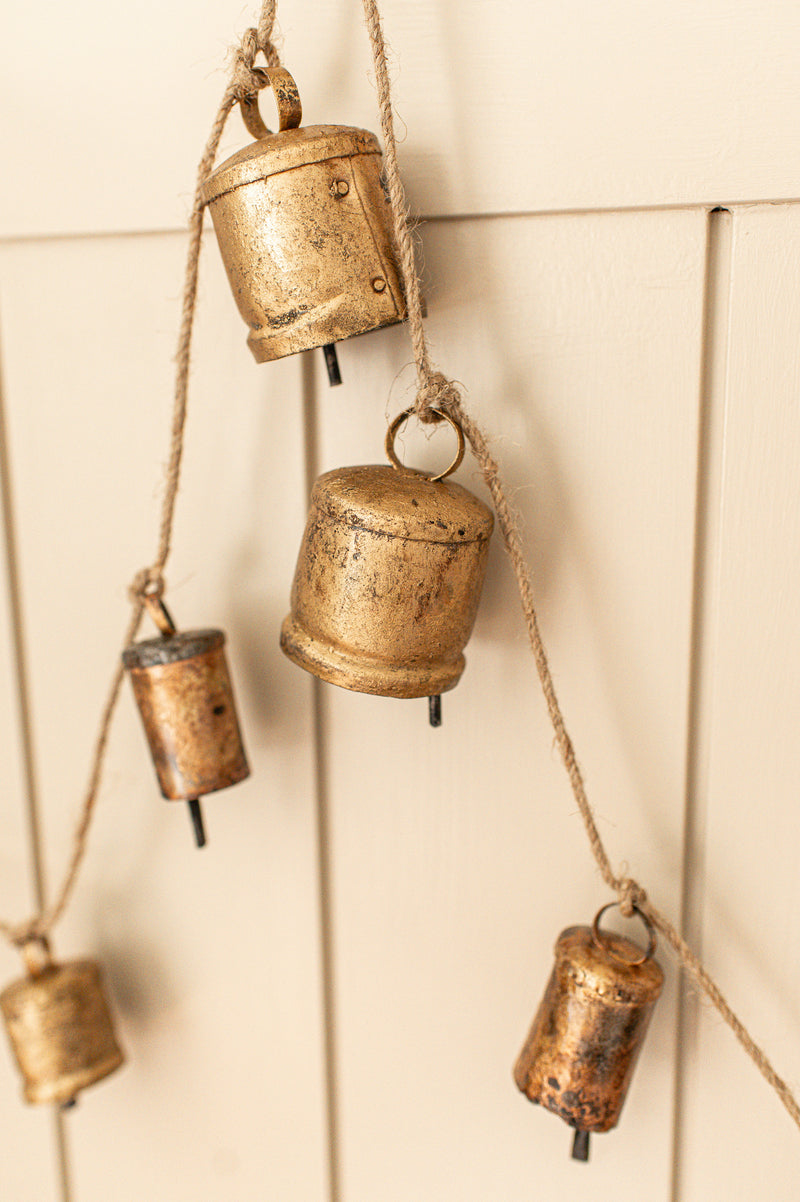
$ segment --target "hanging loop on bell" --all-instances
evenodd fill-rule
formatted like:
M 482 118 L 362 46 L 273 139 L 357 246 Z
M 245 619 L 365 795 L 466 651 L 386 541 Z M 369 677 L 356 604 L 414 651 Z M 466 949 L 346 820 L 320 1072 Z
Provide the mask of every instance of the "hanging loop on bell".
M 446 420 L 456 433 L 458 441 L 456 453 L 450 465 L 443 472 L 427 477 L 432 482 L 438 482 L 443 480 L 457 470 L 463 460 L 465 452 L 465 439 L 463 431 L 459 422 L 444 410 L 431 408 L 430 413 Z M 413 408 L 408 408 L 395 418 L 388 429 L 385 442 L 385 451 L 391 463 L 396 469 L 403 470 L 404 466 L 397 455 L 394 445 L 395 438 L 399 429 L 410 416 L 415 412 Z
M 170 637 L 176 634 L 177 629 L 173 619 L 160 594 L 144 593 L 144 603 L 149 615 L 163 637 Z
M 633 902 L 632 909 L 640 917 L 648 932 L 649 940 L 647 949 L 637 958 L 630 958 L 625 955 L 621 955 L 616 946 L 617 941 L 607 938 L 600 929 L 600 922 L 604 914 L 610 909 L 621 904 L 619 901 L 612 901 L 601 908 L 594 918 L 591 929 L 593 940 L 596 946 L 608 954 L 619 963 L 627 967 L 637 967 L 652 959 L 657 947 L 657 939 L 654 927 L 647 915 Z M 634 946 L 629 940 L 625 945 L 629 947 Z
M 26 938 L 19 948 L 27 971 L 30 976 L 37 976 L 53 965 L 49 943 L 47 937 L 41 934 L 33 934 Z
M 302 106 L 298 89 L 295 80 L 285 68 L 269 68 L 253 67 L 251 73 L 261 81 L 263 86 L 271 85 L 278 110 L 279 124 L 279 131 L 282 132 L 299 127 L 302 119 Z M 262 119 L 259 107 L 259 96 L 257 92 L 241 98 L 240 105 L 243 121 L 249 133 L 257 140 L 270 136 L 271 132 Z

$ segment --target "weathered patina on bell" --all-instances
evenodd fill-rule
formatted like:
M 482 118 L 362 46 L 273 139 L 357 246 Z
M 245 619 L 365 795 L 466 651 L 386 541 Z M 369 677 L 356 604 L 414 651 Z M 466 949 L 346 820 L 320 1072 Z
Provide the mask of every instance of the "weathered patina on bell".
M 542 1104 L 576 1130 L 572 1156 L 587 1160 L 589 1132 L 606 1132 L 617 1124 L 649 1022 L 663 983 L 663 971 L 652 958 L 656 939 L 650 927 L 650 945 L 646 952 L 628 938 L 598 930 L 602 909 L 592 926 L 573 926 L 560 933 L 555 949 L 555 964 L 544 996 L 514 1070 L 515 1082 L 531 1101 Z
M 13 1055 L 23 1078 L 23 1094 L 27 1103 L 52 1103 L 65 1107 L 72 1105 L 79 1091 L 109 1075 L 124 1062 L 124 1056 L 118 1044 L 98 965 L 89 959 L 54 963 L 48 957 L 44 963 L 7 987 L 0 995 L 0 1003 Z
M 160 603 L 162 636 L 136 643 L 123 650 L 123 666 L 128 670 L 163 796 L 170 800 L 189 800 L 199 846 L 205 842 L 197 797 L 225 788 L 250 776 L 238 722 L 230 676 L 224 649 L 225 635 L 215 628 L 177 633 L 164 607 Z
M 376 136 L 364 130 L 341 126 L 300 126 L 302 111 L 295 82 L 284 68 L 258 69 L 271 83 L 279 109 L 279 133 L 270 133 L 259 116 L 256 97 L 241 104 L 245 123 L 257 141 L 230 157 L 210 176 L 203 189 L 203 199 L 210 207 L 218 242 L 236 302 L 250 330 L 247 342 L 257 362 L 269 361 L 401 321 L 406 311 L 392 246 L 390 207 L 381 182 L 381 151 Z
M 356 691 L 402 698 L 438 695 L 457 684 L 465 665 L 463 651 L 474 625 L 484 578 L 493 518 L 491 510 L 468 490 L 442 478 L 456 467 L 463 452 L 463 436 L 458 428 L 461 448 L 454 464 L 437 478 L 399 465 L 392 451 L 393 465 L 356 466 L 328 472 L 316 480 L 292 589 L 291 610 L 282 627 L 281 648 L 295 663 L 327 681 Z M 408 414 L 401 414 L 388 433 L 387 450 L 391 447 L 395 429 Z

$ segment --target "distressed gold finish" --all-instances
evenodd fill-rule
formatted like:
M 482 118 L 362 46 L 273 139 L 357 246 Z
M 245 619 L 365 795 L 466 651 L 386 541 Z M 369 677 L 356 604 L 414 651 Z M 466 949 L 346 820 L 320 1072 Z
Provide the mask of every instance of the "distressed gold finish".
M 221 789 L 245 779 L 249 773 L 240 733 L 224 648 L 225 636 L 220 630 L 200 630 L 167 635 L 133 644 L 123 652 L 123 664 L 128 670 L 163 795 L 168 799 L 187 800 Z
M 465 666 L 463 651 L 474 625 L 485 571 L 493 517 L 488 507 L 462 486 L 405 468 L 375 465 L 339 469 L 320 476 L 313 488 L 309 515 L 292 588 L 291 611 L 281 627 L 281 648 L 293 662 L 329 682 L 356 691 L 403 698 L 437 695 L 455 686 Z
M 299 126 L 301 111 L 296 85 L 285 69 L 262 70 L 272 83 L 280 115 L 280 132 L 268 133 L 253 101 L 242 106 L 247 126 L 259 139 L 221 164 L 204 185 L 203 198 L 211 212 L 220 249 L 238 307 L 250 329 L 248 344 L 257 362 L 269 361 L 303 350 L 321 346 L 403 320 L 405 305 L 391 241 L 391 211 L 381 183 L 381 152 L 376 137 L 367 131 L 343 126 Z
M 124 1057 L 116 1040 L 111 1015 L 104 995 L 99 967 L 92 960 L 77 960 L 59 964 L 49 963 L 38 972 L 15 981 L 0 994 L 0 1003 L 12 1051 L 23 1078 L 23 1093 L 27 1103 L 53 1103 L 63 1106 L 71 1105 L 79 1091 L 107 1076 L 123 1063 Z
M 515 1082 L 532 1102 L 540 1103 L 580 1132 L 605 1132 L 617 1124 L 641 1045 L 664 980 L 661 967 L 629 939 L 578 925 L 562 931 L 555 948 L 556 961 L 547 988 L 514 1070 Z M 588 1157 L 588 1143 L 585 1154 L 573 1153 L 580 1160 Z

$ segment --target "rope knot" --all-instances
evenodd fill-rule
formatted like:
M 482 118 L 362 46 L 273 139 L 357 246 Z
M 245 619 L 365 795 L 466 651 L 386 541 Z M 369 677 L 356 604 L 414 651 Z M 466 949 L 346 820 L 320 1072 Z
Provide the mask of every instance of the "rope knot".
M 269 65 L 275 65 L 276 52 L 271 42 L 261 46 L 257 29 L 249 28 L 245 32 L 238 47 L 234 51 L 234 62 L 231 83 L 232 90 L 237 100 L 241 101 L 253 97 L 269 83 L 268 79 L 262 68 L 254 68 L 255 58 L 262 51 Z
M 432 371 L 427 374 L 424 382 L 419 388 L 415 399 L 414 410 L 420 421 L 427 423 L 437 422 L 441 420 L 436 414 L 431 413 L 432 408 L 445 411 L 452 416 L 457 416 L 461 408 L 461 396 L 458 386 L 439 371 Z
M 147 598 L 153 598 L 160 599 L 163 595 L 165 588 L 164 576 L 159 568 L 149 567 L 137 572 L 130 585 L 128 591 L 129 598 L 132 604 L 145 604 Z
M 617 889 L 621 914 L 627 918 L 632 917 L 636 909 L 642 911 L 647 903 L 647 893 L 634 879 L 627 877 L 620 880 Z

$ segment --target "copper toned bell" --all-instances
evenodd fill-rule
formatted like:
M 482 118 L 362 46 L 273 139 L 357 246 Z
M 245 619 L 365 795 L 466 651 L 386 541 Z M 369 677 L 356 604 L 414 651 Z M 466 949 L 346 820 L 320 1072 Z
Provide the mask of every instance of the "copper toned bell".
M 78 960 L 56 964 L 48 961 L 36 971 L 14 982 L 0 994 L 0 1003 L 12 1051 L 23 1078 L 23 1093 L 27 1103 L 54 1103 L 66 1108 L 74 1102 L 79 1091 L 107 1076 L 123 1063 L 124 1057 L 116 1040 L 111 1015 L 104 993 L 98 964 L 91 960 Z
M 225 636 L 221 630 L 207 629 L 177 633 L 165 607 L 157 602 L 161 615 L 162 636 L 130 645 L 122 654 L 123 664 L 128 671 L 164 798 L 189 801 L 199 846 L 205 843 L 198 797 L 228 787 L 250 776 L 242 742 L 224 648 Z
M 237 305 L 250 330 L 247 341 L 257 362 L 269 361 L 401 321 L 406 309 L 392 249 L 390 207 L 381 182 L 381 151 L 376 136 L 364 130 L 341 126 L 300 126 L 302 111 L 296 83 L 284 68 L 256 69 L 269 80 L 277 101 L 280 131 L 272 134 L 261 121 L 256 98 L 242 103 L 244 122 L 257 141 L 229 158 L 207 179 L 202 198 L 209 205 L 221 253 Z
M 573 926 L 561 932 L 555 948 L 556 962 L 544 996 L 514 1070 L 515 1082 L 531 1101 L 541 1104 L 576 1129 L 572 1155 L 577 1159 L 587 1160 L 589 1132 L 605 1132 L 617 1124 L 634 1068 L 663 980 L 663 971 L 652 958 L 656 939 L 649 922 L 650 944 L 646 953 L 632 940 L 598 930 L 603 907 L 592 926 Z
M 387 435 L 387 448 L 395 466 L 357 466 L 329 472 L 317 479 L 312 492 L 310 511 L 292 588 L 291 611 L 282 626 L 281 648 L 295 663 L 327 681 L 356 691 L 403 698 L 437 695 L 455 686 L 466 666 L 463 652 L 475 620 L 485 571 L 493 517 L 488 507 L 462 486 L 442 479 L 459 464 L 463 451 L 463 436 L 458 425 L 459 453 L 448 471 L 435 478 L 400 466 L 393 451 L 393 434 L 408 414 L 400 414 Z

